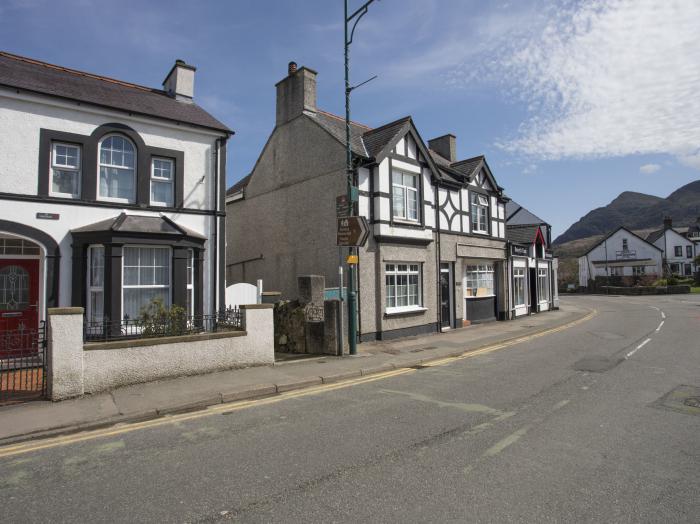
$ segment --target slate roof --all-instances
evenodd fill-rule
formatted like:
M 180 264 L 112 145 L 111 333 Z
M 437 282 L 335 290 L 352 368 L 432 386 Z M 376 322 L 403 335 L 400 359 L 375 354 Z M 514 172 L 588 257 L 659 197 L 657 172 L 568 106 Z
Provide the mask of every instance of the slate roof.
M 124 233 L 156 234 L 165 235 L 180 236 L 185 235 L 202 239 L 207 238 L 187 228 L 186 228 L 163 216 L 152 216 L 130 215 L 123 213 L 119 214 L 121 215 L 71 230 L 72 233 L 79 233 L 112 231 Z
M 370 157 L 376 157 L 393 138 L 408 125 L 411 119 L 410 116 L 407 116 L 382 126 L 378 128 L 372 129 L 364 133 L 362 138 L 368 153 Z
M 42 94 L 54 96 L 119 110 L 207 128 L 232 134 L 230 129 L 195 103 L 179 101 L 167 95 L 164 91 L 63 67 L 0 51 L 0 85 Z
M 465 175 L 469 180 L 473 176 L 474 172 L 480 164 L 485 158 L 482 154 L 481 155 L 457 162 L 451 164 L 451 167 L 456 170 Z
M 648 242 L 653 244 L 657 240 L 662 236 L 663 236 L 664 230 L 665 229 L 661 229 L 652 232 L 648 234 L 645 240 Z
M 512 200 L 506 203 L 506 219 L 508 225 L 515 225 L 548 224 L 548 223 L 514 201 Z
M 237 182 L 229 188 L 226 192 L 226 196 L 228 196 L 238 192 L 244 189 L 248 184 L 252 176 L 252 173 L 250 173 Z
M 508 225 L 506 228 L 506 238 L 511 242 L 530 245 L 535 241 L 539 225 L 520 225 L 516 226 Z
M 327 131 L 343 144 L 345 144 L 346 135 L 345 124 L 345 119 L 324 111 L 318 110 L 315 117 L 311 117 L 323 128 Z M 363 142 L 363 135 L 372 128 L 351 121 L 350 127 L 351 135 L 351 148 L 353 153 L 367 158 L 368 153 Z

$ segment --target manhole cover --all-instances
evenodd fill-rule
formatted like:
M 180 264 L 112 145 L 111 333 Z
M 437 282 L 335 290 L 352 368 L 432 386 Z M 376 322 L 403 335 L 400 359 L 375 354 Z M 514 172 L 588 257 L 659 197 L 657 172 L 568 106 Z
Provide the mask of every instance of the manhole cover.
M 602 356 L 593 356 L 581 359 L 574 364 L 574 369 L 578 371 L 595 372 L 605 372 L 617 366 L 624 359 L 618 358 L 613 358 Z
M 700 415 L 700 388 L 688 385 L 680 385 L 668 393 L 652 404 L 653 407 L 666 408 L 681 413 L 693 415 Z

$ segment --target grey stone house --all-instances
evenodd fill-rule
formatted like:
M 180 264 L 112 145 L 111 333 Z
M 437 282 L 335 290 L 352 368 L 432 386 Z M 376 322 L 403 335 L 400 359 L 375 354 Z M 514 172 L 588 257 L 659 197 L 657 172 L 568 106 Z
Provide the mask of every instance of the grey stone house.
M 367 245 L 359 250 L 358 284 L 359 294 L 359 333 L 362 341 L 410 335 L 460 327 L 467 323 L 508 317 L 505 196 L 483 156 L 457 161 L 455 136 L 449 134 L 424 142 L 410 116 L 375 128 L 353 123 L 351 130 L 356 183 L 360 191 L 356 212 L 366 217 L 372 231 Z M 318 109 L 316 101 L 316 71 L 290 63 L 288 75 L 277 84 L 276 125 L 251 173 L 227 191 L 227 282 L 253 282 L 262 277 L 266 289 L 281 291 L 284 298 L 294 298 L 298 274 L 324 274 L 327 287 L 338 287 L 339 250 L 336 244 L 336 197 L 346 192 L 344 134 L 344 119 Z

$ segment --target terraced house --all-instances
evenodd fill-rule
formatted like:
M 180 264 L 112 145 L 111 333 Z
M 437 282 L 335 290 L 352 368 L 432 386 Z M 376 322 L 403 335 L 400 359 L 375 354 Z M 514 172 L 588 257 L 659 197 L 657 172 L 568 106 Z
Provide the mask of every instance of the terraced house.
M 0 201 L 0 330 L 35 329 L 51 306 L 84 306 L 88 321 L 135 319 L 151 300 L 159 297 L 166 305 L 179 304 L 191 315 L 212 314 L 224 302 L 224 205 L 226 141 L 233 132 L 194 102 L 195 68 L 178 60 L 168 72 L 161 88 L 155 89 L 0 52 Z
M 411 116 L 373 128 L 353 122 L 351 130 L 355 181 L 360 194 L 355 211 L 368 219 L 372 232 L 367 245 L 359 250 L 359 324 L 361 340 L 383 339 L 459 327 L 467 323 L 503 318 L 508 315 L 505 212 L 506 199 L 483 155 L 459 161 L 456 156 L 456 138 L 449 134 L 424 142 Z M 323 274 L 329 287 L 338 286 L 339 251 L 336 242 L 336 197 L 345 194 L 345 120 L 317 108 L 315 71 L 290 63 L 288 74 L 277 85 L 276 125 L 250 174 L 227 191 L 227 282 L 253 282 L 262 277 L 267 289 L 280 290 L 287 299 L 295 297 L 297 275 Z

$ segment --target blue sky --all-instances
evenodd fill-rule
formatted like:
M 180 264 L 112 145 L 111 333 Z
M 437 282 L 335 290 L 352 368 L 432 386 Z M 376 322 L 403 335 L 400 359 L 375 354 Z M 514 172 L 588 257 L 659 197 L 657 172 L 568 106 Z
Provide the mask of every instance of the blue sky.
M 442 0 L 383 0 L 374 3 L 359 25 L 351 52 L 352 82 L 357 83 L 376 74 L 380 77 L 352 94 L 353 119 L 374 127 L 406 115 L 412 115 L 424 140 L 449 132 L 456 134 L 459 158 L 485 154 L 494 174 L 509 196 L 551 223 L 556 236 L 590 210 L 606 204 L 624 190 L 665 196 L 682 185 L 700 178 L 700 33 L 700 3 L 695 1 L 609 0 L 547 2 L 543 0 L 492 1 Z M 158 88 L 176 57 L 197 66 L 195 100 L 236 131 L 229 148 L 229 184 L 248 174 L 274 125 L 275 83 L 285 76 L 290 59 L 318 71 L 318 107 L 343 115 L 342 0 L 119 1 L 81 0 L 0 0 L 0 48 L 6 51 Z M 350 0 L 351 8 L 361 5 L 361 0 Z

